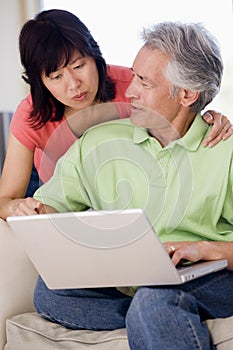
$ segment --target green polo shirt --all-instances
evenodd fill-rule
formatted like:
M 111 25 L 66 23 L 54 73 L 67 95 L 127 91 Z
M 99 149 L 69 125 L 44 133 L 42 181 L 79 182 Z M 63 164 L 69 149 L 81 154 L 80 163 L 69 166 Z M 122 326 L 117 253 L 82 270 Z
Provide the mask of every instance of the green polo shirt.
M 233 138 L 220 143 L 213 148 L 204 148 L 201 144 L 208 133 L 210 127 L 198 115 L 189 130 L 184 137 L 171 143 L 166 147 L 162 148 L 158 141 L 149 135 L 146 129 L 134 127 L 128 119 L 109 122 L 90 128 L 79 140 L 74 143 L 68 151 L 58 162 L 53 177 L 36 192 L 34 197 L 40 201 L 55 208 L 60 212 L 75 211 L 82 211 L 91 208 L 95 210 L 115 210 L 123 208 L 143 208 L 162 241 L 204 240 L 227 241 L 233 241 L 233 164 L 232 160 Z

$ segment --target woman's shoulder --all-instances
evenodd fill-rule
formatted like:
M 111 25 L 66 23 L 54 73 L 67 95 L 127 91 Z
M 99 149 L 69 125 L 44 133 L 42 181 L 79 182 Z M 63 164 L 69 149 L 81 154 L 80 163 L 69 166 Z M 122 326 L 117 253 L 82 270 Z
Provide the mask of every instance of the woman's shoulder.
M 28 122 L 32 108 L 32 99 L 30 94 L 21 100 L 21 101 L 16 108 L 16 109 L 13 115 L 13 120 L 11 121 L 15 124 L 19 123 L 20 124 L 25 122 L 26 121 Z
M 112 80 L 115 84 L 116 90 L 116 95 L 114 99 L 114 102 L 129 102 L 129 100 L 126 96 L 125 94 L 128 87 L 132 79 L 132 73 L 130 68 L 122 66 L 113 65 L 109 65 L 107 66 L 108 72 L 108 74 Z M 128 116 L 128 109 L 124 110 L 119 110 L 119 114 L 121 118 Z M 120 105 L 119 108 L 123 108 Z
M 29 94 L 25 97 L 24 97 L 18 105 L 16 109 L 16 111 L 21 110 L 27 111 L 31 112 L 32 106 L 32 99 L 31 94 Z
M 46 143 L 51 135 L 54 131 L 56 129 L 62 124 L 63 120 L 59 122 L 47 123 L 40 128 L 34 128 L 30 120 L 30 115 L 32 107 L 32 100 L 31 95 L 28 95 L 20 102 L 15 111 L 12 118 L 10 126 L 10 132 L 23 144 L 27 147 L 31 149 L 35 149 L 35 147 L 43 148 Z
M 19 128 L 26 123 L 28 123 L 29 120 L 32 107 L 32 100 L 31 95 L 27 95 L 26 97 L 22 99 L 20 103 L 18 105 L 13 115 L 11 123 L 11 131 L 16 128 L 16 130 L 19 126 Z
M 120 81 L 129 82 L 132 78 L 132 76 L 131 69 L 128 67 L 117 65 L 107 65 L 107 71 L 109 75 L 112 79 L 114 81 Z

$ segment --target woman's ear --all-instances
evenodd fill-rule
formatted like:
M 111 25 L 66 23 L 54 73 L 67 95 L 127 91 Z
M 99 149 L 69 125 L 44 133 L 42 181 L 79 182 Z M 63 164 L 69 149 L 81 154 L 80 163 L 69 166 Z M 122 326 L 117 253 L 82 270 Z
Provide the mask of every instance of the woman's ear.
M 185 107 L 189 107 L 191 105 L 199 98 L 200 94 L 200 92 L 193 90 L 186 89 L 182 89 L 181 94 L 181 99 L 180 103 Z

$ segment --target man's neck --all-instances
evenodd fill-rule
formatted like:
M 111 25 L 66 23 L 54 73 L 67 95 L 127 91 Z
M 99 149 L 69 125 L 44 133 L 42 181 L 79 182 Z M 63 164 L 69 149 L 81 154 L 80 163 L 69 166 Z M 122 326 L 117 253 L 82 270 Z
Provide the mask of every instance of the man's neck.
M 163 127 L 150 129 L 148 130 L 149 134 L 157 139 L 160 143 L 162 147 L 166 146 L 170 143 L 174 141 L 183 137 L 188 131 L 194 120 L 196 116 L 197 115 L 193 113 L 189 113 L 189 115 L 182 116 L 178 117 L 178 116 L 171 122 L 167 122 Z

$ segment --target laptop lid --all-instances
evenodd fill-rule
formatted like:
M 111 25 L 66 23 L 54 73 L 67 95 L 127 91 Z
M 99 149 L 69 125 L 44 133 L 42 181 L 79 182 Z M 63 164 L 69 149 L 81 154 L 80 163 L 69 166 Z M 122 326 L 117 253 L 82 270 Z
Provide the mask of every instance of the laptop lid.
M 63 213 L 10 217 L 6 219 L 37 270 L 49 288 L 54 289 L 79 288 L 85 288 L 121 286 L 162 285 L 179 284 L 226 267 L 226 260 L 200 263 L 193 266 L 187 266 L 181 273 L 173 264 L 158 236 L 154 231 L 143 210 L 139 209 L 128 209 L 119 211 L 90 211 L 70 213 Z

